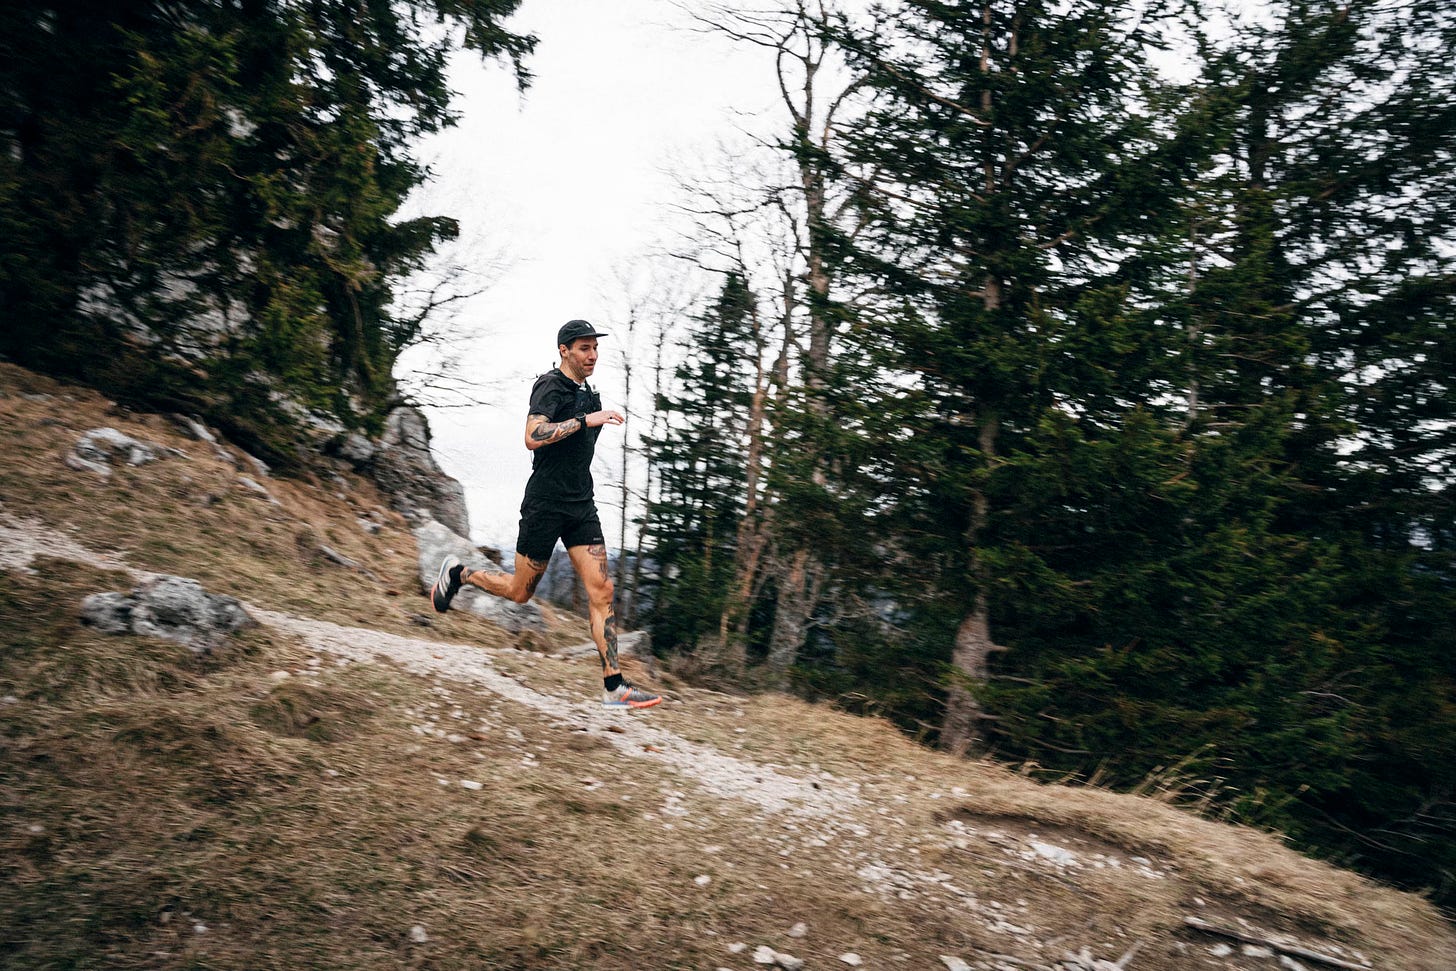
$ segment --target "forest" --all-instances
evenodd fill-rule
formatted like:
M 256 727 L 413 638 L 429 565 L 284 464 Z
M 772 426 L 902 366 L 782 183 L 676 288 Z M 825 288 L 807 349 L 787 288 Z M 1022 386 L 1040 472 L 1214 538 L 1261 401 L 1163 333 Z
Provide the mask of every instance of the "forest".
M 739 690 L 786 690 L 889 719 L 928 745 L 1014 763 L 1036 777 L 1160 794 L 1213 816 L 1281 831 L 1296 847 L 1456 902 L 1456 644 L 1456 468 L 1456 264 L 1456 10 L 1439 0 L 1271 1 L 1245 19 L 1204 4 L 896 0 L 865 6 L 791 0 L 767 5 L 701 5 L 702 26 L 769 52 L 778 66 L 784 125 L 740 179 L 698 187 L 693 265 L 713 294 L 665 329 L 677 347 L 648 377 L 656 403 L 632 569 L 618 576 L 626 610 L 679 669 Z M 391 219 L 426 175 L 411 142 L 453 120 L 444 60 L 459 45 L 507 65 L 526 87 L 533 40 L 503 26 L 517 0 L 131 2 L 99 19 L 84 4 L 5 5 L 0 20 L 0 355 L 156 407 L 198 413 L 276 462 L 293 456 L 300 422 L 372 430 L 397 394 L 395 361 L 427 332 L 428 307 L 402 314 L 395 292 L 456 229 L 451 216 Z

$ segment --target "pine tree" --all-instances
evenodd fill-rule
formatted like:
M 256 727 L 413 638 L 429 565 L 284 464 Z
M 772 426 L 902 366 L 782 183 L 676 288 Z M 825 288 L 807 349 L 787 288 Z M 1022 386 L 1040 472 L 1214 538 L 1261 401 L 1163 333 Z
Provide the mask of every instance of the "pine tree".
M 1231 97 L 1228 133 L 1188 209 L 1188 274 L 1182 299 L 1166 289 L 1162 312 L 1184 331 L 1175 345 L 1185 414 L 1174 445 L 1183 458 L 1100 470 L 1130 495 L 1160 495 L 1166 500 L 1124 523 L 1120 549 L 1148 549 L 1113 572 L 1083 570 L 1080 608 L 1057 615 L 1039 608 L 1005 616 L 1018 648 L 988 696 L 1003 752 L 1064 770 L 1100 768 L 1106 781 L 1134 786 L 1162 765 L 1211 782 L 1203 798 L 1245 821 L 1279 827 L 1303 844 L 1416 886 L 1450 886 L 1451 778 L 1436 750 L 1453 742 L 1449 637 L 1428 620 L 1456 608 L 1449 540 L 1449 394 L 1428 365 L 1450 356 L 1451 268 L 1440 213 L 1452 199 L 1450 77 L 1435 51 L 1450 44 L 1452 19 L 1431 5 L 1287 6 L 1273 29 L 1252 31 L 1210 61 L 1208 86 Z M 1085 550 L 1088 563 L 1116 563 L 1114 551 Z M 1071 541 L 1079 517 L 1069 517 L 1059 534 Z
M 696 319 L 682 346 L 683 360 L 676 370 L 672 393 L 660 395 L 656 407 L 666 418 L 664 435 L 645 444 L 652 462 L 656 488 L 647 519 L 648 547 L 658 575 L 644 597 L 653 605 L 648 625 L 655 643 L 690 652 L 702 647 L 704 663 L 732 674 L 741 671 L 742 658 L 723 658 L 718 635 L 726 592 L 731 589 L 739 527 L 744 512 L 749 413 L 752 401 L 749 379 L 759 352 L 754 339 L 755 298 L 740 275 L 728 274 L 713 304 Z
M 1077 588 L 1038 553 L 1040 517 L 1017 497 L 1034 493 L 1046 503 L 1072 504 L 1086 483 L 1068 481 L 1068 443 L 1099 451 L 1166 447 L 1156 434 L 1146 434 L 1139 407 L 1153 412 L 1161 365 L 1159 319 L 1137 303 L 1163 262 L 1158 243 L 1178 212 L 1179 189 L 1196 164 L 1206 132 L 1190 118 L 1162 108 L 1167 92 L 1145 62 L 1157 24 L 1093 3 L 986 2 L 975 4 L 902 3 L 881 11 L 874 32 L 847 32 L 844 41 L 877 97 L 876 108 L 848 140 L 846 166 L 860 181 L 868 227 L 846 252 L 848 270 L 877 281 L 886 297 L 861 322 L 863 340 L 889 373 L 902 375 L 877 402 L 894 445 L 875 474 L 895 486 L 905 539 L 894 552 L 896 596 L 918 605 L 918 622 L 952 645 L 940 742 L 962 753 L 983 739 L 977 690 L 1007 641 L 992 628 L 999 604 L 1043 602 L 1066 609 Z
M 122 396 L 160 406 L 197 410 L 275 459 L 288 450 L 289 428 L 308 409 L 355 428 L 377 424 L 394 394 L 392 366 L 400 350 L 419 337 L 418 322 L 390 315 L 391 285 L 457 230 L 446 217 L 390 222 L 405 197 L 426 175 L 409 153 L 412 139 L 451 122 L 444 62 L 455 35 L 486 56 L 519 60 L 533 45 L 499 26 L 517 0 L 423 3 L 302 4 L 272 0 L 181 5 L 127 0 L 99 15 L 93 4 L 7 6 L 0 100 L 0 304 L 6 317 L 0 352 L 35 367 L 81 377 Z

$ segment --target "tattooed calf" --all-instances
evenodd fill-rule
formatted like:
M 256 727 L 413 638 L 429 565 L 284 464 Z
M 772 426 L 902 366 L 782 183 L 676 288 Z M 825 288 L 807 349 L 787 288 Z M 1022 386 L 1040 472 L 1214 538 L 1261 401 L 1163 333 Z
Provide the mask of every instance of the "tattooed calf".
M 611 670 L 619 670 L 618 663 L 618 641 L 615 626 L 615 617 L 614 610 L 609 610 L 604 620 L 603 635 L 606 646 L 606 651 L 604 659 L 604 669 Z
M 534 594 L 549 564 L 549 560 L 539 560 L 532 558 L 528 558 L 531 574 L 526 586 L 526 596 L 529 600 Z

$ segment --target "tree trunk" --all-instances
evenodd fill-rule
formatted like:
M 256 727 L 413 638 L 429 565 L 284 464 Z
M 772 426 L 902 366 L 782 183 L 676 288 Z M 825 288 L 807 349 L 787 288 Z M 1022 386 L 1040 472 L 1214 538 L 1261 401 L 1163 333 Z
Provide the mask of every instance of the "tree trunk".
M 763 463 L 763 435 L 768 403 L 768 390 L 772 377 L 765 372 L 762 333 L 755 303 L 754 325 L 757 348 L 755 387 L 748 418 L 748 450 L 745 463 L 745 508 L 735 536 L 734 580 L 724 601 L 718 636 L 722 661 L 732 672 L 741 673 L 746 665 L 746 639 L 749 608 L 754 583 L 759 571 L 761 556 L 766 540 L 767 522 L 760 522 L 759 497 Z M 788 355 L 788 341 L 784 343 L 775 368 L 783 367 Z
M 970 556 L 969 571 L 976 590 L 970 611 L 958 626 L 952 649 L 952 667 L 941 731 L 940 746 L 953 754 L 964 756 L 980 746 L 982 711 L 972 692 L 973 687 L 986 681 L 989 675 L 989 655 L 1007 649 L 993 642 L 990 632 L 988 594 L 989 575 L 977 549 L 988 520 L 989 502 L 984 492 L 978 488 L 973 491 L 971 520 L 965 536 Z M 994 462 L 999 423 L 995 415 L 985 415 L 981 420 L 978 438 L 982 461 L 988 469 Z M 998 282 L 988 281 L 985 299 L 990 310 L 999 305 L 1001 291 Z
M 807 549 L 799 548 L 782 567 L 778 580 L 778 592 L 774 624 L 766 664 L 768 681 L 772 686 L 782 688 L 787 686 L 789 669 L 793 664 L 807 636 L 808 623 L 818 599 L 824 571 Z
M 940 739 L 941 747 L 955 756 L 966 756 L 981 745 L 982 735 L 980 723 L 983 717 L 982 710 L 971 689 L 976 684 L 983 683 L 989 676 L 989 654 L 1007 649 L 994 643 L 990 636 L 987 597 L 983 589 L 976 594 L 972 610 L 961 622 L 955 636 L 952 658 L 952 679 L 948 692 Z

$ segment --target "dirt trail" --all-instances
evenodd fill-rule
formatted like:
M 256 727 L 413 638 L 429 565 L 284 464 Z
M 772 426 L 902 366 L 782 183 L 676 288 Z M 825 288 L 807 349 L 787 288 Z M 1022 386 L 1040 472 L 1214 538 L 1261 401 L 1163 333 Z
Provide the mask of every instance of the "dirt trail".
M 745 800 L 770 811 L 829 818 L 860 801 L 853 792 L 830 788 L 827 782 L 808 782 L 687 740 L 652 724 L 650 712 L 631 713 L 603 709 L 596 700 L 570 699 L 540 692 L 494 669 L 492 658 L 501 652 L 478 648 L 459 648 L 436 641 L 410 638 L 370 629 L 342 626 L 324 621 L 302 618 L 249 605 L 247 610 L 262 623 L 299 637 L 315 650 L 361 662 L 385 658 L 416 674 L 441 676 L 478 684 L 496 694 L 538 711 L 560 727 L 617 728 L 601 735 L 626 755 L 658 761 L 720 797 Z

